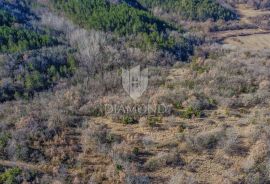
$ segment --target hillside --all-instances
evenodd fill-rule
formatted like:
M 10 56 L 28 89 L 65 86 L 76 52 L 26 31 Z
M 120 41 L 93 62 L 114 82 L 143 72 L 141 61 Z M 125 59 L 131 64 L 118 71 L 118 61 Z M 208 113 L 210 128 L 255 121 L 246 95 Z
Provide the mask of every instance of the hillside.
M 38 0 L 0 0 L 0 183 L 7 184 L 20 183 L 125 184 L 209 184 L 221 183 L 262 184 L 270 182 L 269 154 L 270 90 L 269 74 L 270 58 L 270 14 L 268 1 L 197 0 Z
M 232 9 L 227 8 L 213 0 L 203 0 L 199 1 L 195 0 L 179 0 L 181 1 L 175 0 L 164 0 L 166 1 L 158 0 L 140 0 L 141 3 L 146 7 L 151 9 L 154 8 L 160 8 L 164 11 L 172 13 L 176 13 L 184 19 L 186 19 L 204 21 L 208 19 L 219 20 L 219 19 L 226 20 L 232 20 L 237 18 L 237 16 L 235 12 L 234 13 Z

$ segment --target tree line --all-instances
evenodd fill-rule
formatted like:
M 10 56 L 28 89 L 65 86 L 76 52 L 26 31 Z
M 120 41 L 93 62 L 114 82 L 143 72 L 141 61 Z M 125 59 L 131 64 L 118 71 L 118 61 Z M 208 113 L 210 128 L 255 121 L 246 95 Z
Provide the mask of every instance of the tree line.
M 237 16 L 233 11 L 228 9 L 224 7 L 216 1 L 214 0 L 138 0 L 142 3 L 141 4 L 148 8 L 159 7 L 160 7 L 169 12 L 175 12 L 177 13 L 185 19 L 201 21 L 204 21 L 208 19 L 212 19 L 215 21 L 221 19 L 228 21 L 228 20 L 232 20 L 237 18 Z
M 128 39 L 127 43 L 134 47 L 138 47 L 144 50 L 155 49 L 161 49 L 166 50 L 172 53 L 181 52 L 182 59 L 188 55 L 189 49 L 184 47 L 189 43 L 180 33 L 177 38 L 172 36 L 171 32 L 174 31 L 181 33 L 182 29 L 180 28 L 176 28 L 168 23 L 159 19 L 147 11 L 135 6 L 132 6 L 125 1 L 121 3 L 110 3 L 109 1 L 101 0 L 83 0 L 79 1 L 75 0 L 51 0 L 54 5 L 60 12 L 64 11 L 66 15 L 79 25 L 89 29 L 101 30 L 107 32 L 111 32 L 117 36 L 124 37 Z

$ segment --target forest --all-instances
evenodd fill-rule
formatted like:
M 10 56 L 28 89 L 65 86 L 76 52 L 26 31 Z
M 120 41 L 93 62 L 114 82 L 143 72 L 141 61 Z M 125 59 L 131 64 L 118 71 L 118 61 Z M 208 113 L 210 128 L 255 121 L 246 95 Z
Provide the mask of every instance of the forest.
M 208 19 L 212 19 L 216 21 L 220 19 L 227 20 L 225 21 L 236 19 L 237 17 L 236 13 L 231 10 L 224 7 L 220 5 L 220 4 L 213 0 L 159 0 L 139 0 L 139 2 L 143 5 L 148 8 L 160 7 L 169 12 L 175 12 L 180 16 L 181 16 L 186 19 L 204 21 Z
M 55 44 L 53 40 L 50 36 L 40 34 L 31 30 L 28 30 L 22 27 L 16 26 L 17 25 L 15 24 L 20 22 L 13 16 L 6 11 L 2 9 L 0 9 L 0 35 L 1 39 L 0 52 L 12 52 L 25 51 L 25 50 L 41 48 L 43 46 L 49 46 Z
M 49 87 L 57 80 L 61 77 L 66 77 L 71 75 L 75 69 L 75 61 L 69 50 L 63 51 L 61 55 L 53 53 L 49 54 L 46 50 L 34 51 L 43 47 L 50 47 L 60 45 L 57 40 L 50 35 L 42 32 L 41 30 L 34 31 L 34 28 L 27 28 L 14 16 L 5 10 L 0 8 L 0 52 L 13 54 L 4 56 L 5 60 L 1 64 L 1 73 L 0 78 L 2 82 L 0 89 L 0 101 L 3 102 L 7 100 L 12 100 L 16 98 L 24 97 L 27 98 L 33 95 L 34 91 L 38 91 Z M 51 52 L 49 48 L 48 52 Z

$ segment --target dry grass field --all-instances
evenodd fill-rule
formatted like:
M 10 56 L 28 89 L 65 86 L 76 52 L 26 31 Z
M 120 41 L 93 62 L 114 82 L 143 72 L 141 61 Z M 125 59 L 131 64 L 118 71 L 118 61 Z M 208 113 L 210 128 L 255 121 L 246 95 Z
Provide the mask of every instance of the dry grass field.
M 225 39 L 224 38 L 224 43 L 230 45 L 235 46 L 238 48 L 243 48 L 255 50 L 268 49 L 270 48 L 270 32 L 267 30 L 263 30 L 265 29 L 257 28 L 259 29 L 248 30 L 230 31 L 226 31 L 229 33 L 223 35 Z M 252 24 L 252 23 L 251 19 L 257 17 L 270 15 L 270 11 L 264 10 L 256 10 L 252 8 L 245 5 L 239 5 L 236 10 L 240 16 L 240 21 L 245 23 Z
M 270 14 L 269 10 L 253 9 L 253 8 L 243 4 L 239 4 L 241 5 L 238 5 L 236 9 L 238 13 L 239 14 L 242 21 L 246 21 L 246 22 L 250 23 L 249 18 L 261 16 L 265 15 L 269 15 Z
M 245 36 L 241 36 L 229 38 L 224 40 L 224 43 L 235 46 L 239 48 L 245 48 L 255 50 L 270 49 L 270 34 L 268 33 L 266 34 L 256 34 Z

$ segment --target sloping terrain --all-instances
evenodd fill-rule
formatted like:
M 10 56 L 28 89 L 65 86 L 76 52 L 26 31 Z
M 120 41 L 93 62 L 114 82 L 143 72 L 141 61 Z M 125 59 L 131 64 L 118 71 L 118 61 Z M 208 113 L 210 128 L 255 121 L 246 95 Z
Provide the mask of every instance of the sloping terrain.
M 241 21 L 246 23 L 253 24 L 257 24 L 258 28 L 246 31 L 244 30 L 236 31 L 229 31 L 226 35 L 224 32 L 223 38 L 229 38 L 224 40 L 225 43 L 239 47 L 253 49 L 257 50 L 270 48 L 269 45 L 270 38 L 269 25 L 268 23 L 263 24 L 263 17 L 267 17 L 270 16 L 270 11 L 264 10 L 256 10 L 249 7 L 243 6 L 245 5 L 239 5 L 237 9 L 240 15 Z M 254 21 L 257 19 L 257 18 L 262 20 L 259 22 Z
M 269 155 L 270 151 L 269 136 L 270 74 L 269 76 L 270 57 L 267 3 L 263 1 L 256 4 L 256 9 L 241 5 L 237 2 L 206 0 L 199 1 L 121 0 L 37 0 L 0 0 L 0 168 L 0 183 L 56 183 L 153 184 L 188 184 L 241 183 L 245 184 L 262 183 L 270 183 Z M 139 65 L 143 69 L 148 68 L 148 87 L 140 98 L 134 101 L 123 88 L 122 79 L 123 68 L 127 70 Z

